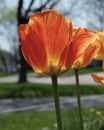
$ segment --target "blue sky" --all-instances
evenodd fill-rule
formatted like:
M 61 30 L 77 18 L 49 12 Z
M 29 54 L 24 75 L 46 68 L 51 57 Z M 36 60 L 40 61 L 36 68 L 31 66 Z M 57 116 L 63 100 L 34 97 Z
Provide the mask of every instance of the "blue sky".
M 13 8 L 17 7 L 18 1 L 19 0 L 5 0 L 6 4 L 9 8 Z

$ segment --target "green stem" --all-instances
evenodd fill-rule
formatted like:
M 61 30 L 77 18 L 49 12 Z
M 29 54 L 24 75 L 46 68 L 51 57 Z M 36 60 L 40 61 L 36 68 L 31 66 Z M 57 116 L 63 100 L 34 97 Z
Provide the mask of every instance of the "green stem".
M 58 130 L 62 130 L 62 126 L 61 115 L 60 106 L 59 95 L 57 81 L 57 76 L 53 75 L 55 76 L 50 77 L 52 78 L 52 83 L 54 96 L 54 100 L 56 113 L 57 122 L 58 126 Z
M 83 122 L 82 113 L 81 102 L 80 95 L 80 91 L 79 78 L 79 70 L 77 69 L 75 69 L 76 82 L 77 90 L 77 98 L 78 108 L 80 121 L 81 130 L 84 130 Z

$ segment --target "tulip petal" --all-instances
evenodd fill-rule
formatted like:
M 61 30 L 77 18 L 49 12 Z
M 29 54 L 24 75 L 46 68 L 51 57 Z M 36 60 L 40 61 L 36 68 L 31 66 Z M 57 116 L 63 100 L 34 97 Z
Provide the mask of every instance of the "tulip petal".
M 86 29 L 80 28 L 79 27 L 78 31 L 76 31 L 75 35 L 71 44 L 70 47 L 71 52 L 70 52 L 71 54 L 69 55 L 72 55 L 72 59 L 75 59 L 73 66 L 75 68 L 79 68 L 84 67 L 89 63 L 90 63 L 92 59 L 94 54 L 96 53 L 92 51 L 95 49 L 95 51 L 97 51 L 96 48 L 98 47 L 90 47 L 92 46 L 91 44 L 95 42 L 95 41 L 98 37 L 99 36 L 95 33 Z M 93 52 L 93 55 L 90 57 L 91 52 Z M 89 53 L 87 52 L 88 50 L 89 52 Z M 94 45 L 97 46 L 99 45 Z
M 37 73 L 41 73 L 40 74 L 44 72 L 46 68 L 47 64 L 46 65 L 47 61 L 46 54 L 44 45 L 41 40 L 33 30 L 29 28 L 29 30 L 27 25 L 20 25 L 19 28 L 19 32 L 20 38 L 22 42 L 22 44 L 21 45 L 24 56 L 27 61 Z
M 58 64 L 59 60 L 59 58 L 62 52 L 68 43 L 70 38 L 69 35 L 69 27 L 68 27 L 69 25 L 67 21 L 64 16 L 63 16 L 59 13 L 55 11 L 50 10 L 52 11 L 47 10 L 49 11 L 44 11 L 40 13 L 37 13 L 30 18 L 29 23 L 28 25 L 36 32 L 39 38 L 40 39 L 41 39 L 44 44 L 45 48 L 46 46 L 47 59 L 48 64 L 50 64 L 50 62 L 56 66 Z M 71 23 L 70 21 L 70 25 L 71 27 Z
M 95 59 L 102 60 L 104 60 L 104 32 L 98 32 L 99 37 L 101 41 L 99 43 L 101 47 L 100 48 Z
M 67 22 L 69 30 L 69 35 L 70 33 L 69 37 L 69 41 L 73 40 L 72 39 L 73 33 L 72 35 L 73 31 L 72 24 L 71 20 L 67 20 Z
M 91 74 L 91 75 L 95 82 L 102 84 L 104 84 L 104 77 L 96 74 Z
M 63 51 L 70 42 L 69 42 L 72 38 L 72 25 L 71 20 L 66 20 L 64 16 L 63 16 L 59 13 L 55 11 L 53 11 L 47 10 L 49 11 L 45 11 L 34 14 L 36 15 L 31 16 L 29 21 L 28 24 L 19 26 L 19 34 L 22 44 L 21 43 L 22 49 L 22 51 L 24 56 L 27 61 L 37 73 L 49 75 L 54 75 L 54 74 L 58 75 L 64 71 L 61 69 L 63 65 L 62 61 L 60 65 L 59 66 L 60 60 L 60 56 L 61 56 Z
M 83 55 L 83 61 L 82 59 L 83 63 L 81 63 L 85 66 L 86 66 L 91 63 L 92 59 L 94 59 L 95 56 L 100 47 L 99 44 L 100 43 L 96 40 L 94 43 L 89 45 L 86 49 Z
M 71 53 L 70 47 L 70 43 L 63 51 L 60 58 L 59 66 L 61 66 L 61 70 L 64 71 L 70 69 L 74 61 L 74 59 L 73 59 L 71 54 L 70 51 Z

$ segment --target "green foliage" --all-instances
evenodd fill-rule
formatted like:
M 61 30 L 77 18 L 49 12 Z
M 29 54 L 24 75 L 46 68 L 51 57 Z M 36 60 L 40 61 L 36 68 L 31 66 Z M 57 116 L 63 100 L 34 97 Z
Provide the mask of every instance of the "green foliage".
M 32 112 L 28 113 L 17 114 L 5 115 L 1 115 L 0 118 L 0 130 L 57 130 L 56 121 L 56 119 L 55 112 L 38 112 L 31 113 Z M 91 112 L 90 109 L 85 109 L 84 111 L 83 109 L 83 114 L 84 124 L 85 130 L 99 130 L 100 128 L 103 124 L 104 116 L 103 118 L 104 110 L 104 109 L 94 109 L 94 112 Z M 62 111 L 62 117 L 64 130 L 80 130 L 78 114 L 78 111 L 76 110 L 71 110 L 67 111 Z M 97 113 L 99 110 L 101 114 L 97 114 Z
M 100 130 L 100 129 L 104 122 L 103 123 L 104 119 L 104 115 L 103 117 L 104 111 L 104 109 L 98 109 L 91 108 L 91 109 L 83 109 L 83 113 L 81 114 L 83 114 L 84 126 L 84 130 Z M 70 110 L 72 111 L 68 111 L 68 115 L 67 116 L 64 124 L 65 126 L 65 130 L 71 130 L 69 129 L 74 130 L 80 130 L 79 116 L 77 110 Z M 92 111 L 90 110 L 92 109 L 95 111 Z
M 42 130 L 42 128 L 47 127 L 52 129 L 50 130 L 56 130 L 53 125 L 56 122 L 55 117 L 55 113 L 51 112 L 44 112 L 39 113 L 30 113 L 16 114 L 10 115 L 0 116 L 0 129 L 3 130 Z
M 88 67 L 80 69 L 79 68 L 79 73 L 80 75 L 84 74 L 88 74 L 96 72 L 101 72 L 102 70 L 101 66 L 97 66 L 99 67 Z M 72 69 L 68 71 L 65 73 L 61 75 L 63 76 L 71 76 L 75 74 L 75 73 L 74 69 Z
M 24 83 L 20 84 L 16 83 L 0 83 L 0 98 L 15 98 L 19 97 L 21 98 L 38 97 L 48 97 L 53 96 L 52 86 L 47 84 L 42 84 L 28 83 Z M 87 85 L 81 85 L 81 95 L 89 95 L 100 94 L 104 94 L 104 87 L 100 85 L 99 86 Z M 59 85 L 59 92 L 60 96 L 75 96 L 76 94 L 76 86 L 74 85 Z
M 104 115 L 103 117 L 104 112 L 104 111 L 103 111 L 99 109 L 97 109 L 92 108 L 90 109 L 88 110 L 90 111 L 85 110 L 84 113 L 84 124 L 85 130 L 100 130 L 101 127 L 104 123 Z M 93 109 L 93 111 L 91 110 Z

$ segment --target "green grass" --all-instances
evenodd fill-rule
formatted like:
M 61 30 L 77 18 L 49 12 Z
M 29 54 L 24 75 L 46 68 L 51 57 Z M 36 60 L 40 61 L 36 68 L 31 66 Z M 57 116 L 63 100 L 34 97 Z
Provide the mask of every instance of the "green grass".
M 4 72 L 0 72 L 0 77 L 4 77 L 17 75 L 19 73 L 15 72 L 10 73 Z
M 85 68 L 79 69 L 79 73 L 80 75 L 85 74 L 87 74 L 97 72 L 101 72 L 102 70 L 102 68 L 100 67 L 87 67 Z M 62 74 L 62 76 L 71 76 L 75 74 L 74 69 L 72 69 L 68 71 L 67 72 Z
M 35 113 L 27 113 L 6 115 L 1 115 L 0 118 L 0 130 L 46 130 L 44 129 L 42 128 L 48 128 L 47 130 L 57 130 L 56 126 L 55 128 L 56 120 L 55 113 L 53 112 L 37 112 L 39 113 L 33 112 Z M 97 115 L 95 112 L 99 110 L 95 110 L 94 112 L 89 112 L 89 110 L 84 110 L 83 113 L 84 122 L 85 126 L 85 130 L 100 130 L 98 129 L 102 126 L 104 117 L 103 118 L 104 111 L 103 109 L 99 111 L 103 113 L 101 115 Z M 63 125 L 65 129 L 63 130 L 80 130 L 78 115 L 78 114 L 77 110 L 71 110 L 69 111 L 63 111 L 62 113 L 62 117 Z
M 22 98 L 37 97 L 48 97 L 53 95 L 52 88 L 52 86 L 47 84 L 42 84 L 28 83 L 24 83 L 20 84 L 16 83 L 0 83 L 0 98 L 16 98 L 18 97 Z M 100 94 L 104 94 L 104 87 L 100 85 L 96 86 L 92 85 L 82 85 L 80 86 L 81 88 L 81 94 L 84 95 L 91 95 Z M 74 85 L 59 85 L 59 92 L 60 96 L 72 96 L 76 95 L 76 86 Z
M 43 127 L 51 127 L 51 128 L 53 127 L 53 123 L 56 123 L 55 116 L 56 115 L 52 112 L 48 112 L 50 113 L 46 112 L 45 113 L 43 112 L 41 113 L 31 113 L 17 114 L 2 116 L 0 116 L 0 130 L 42 130 Z

